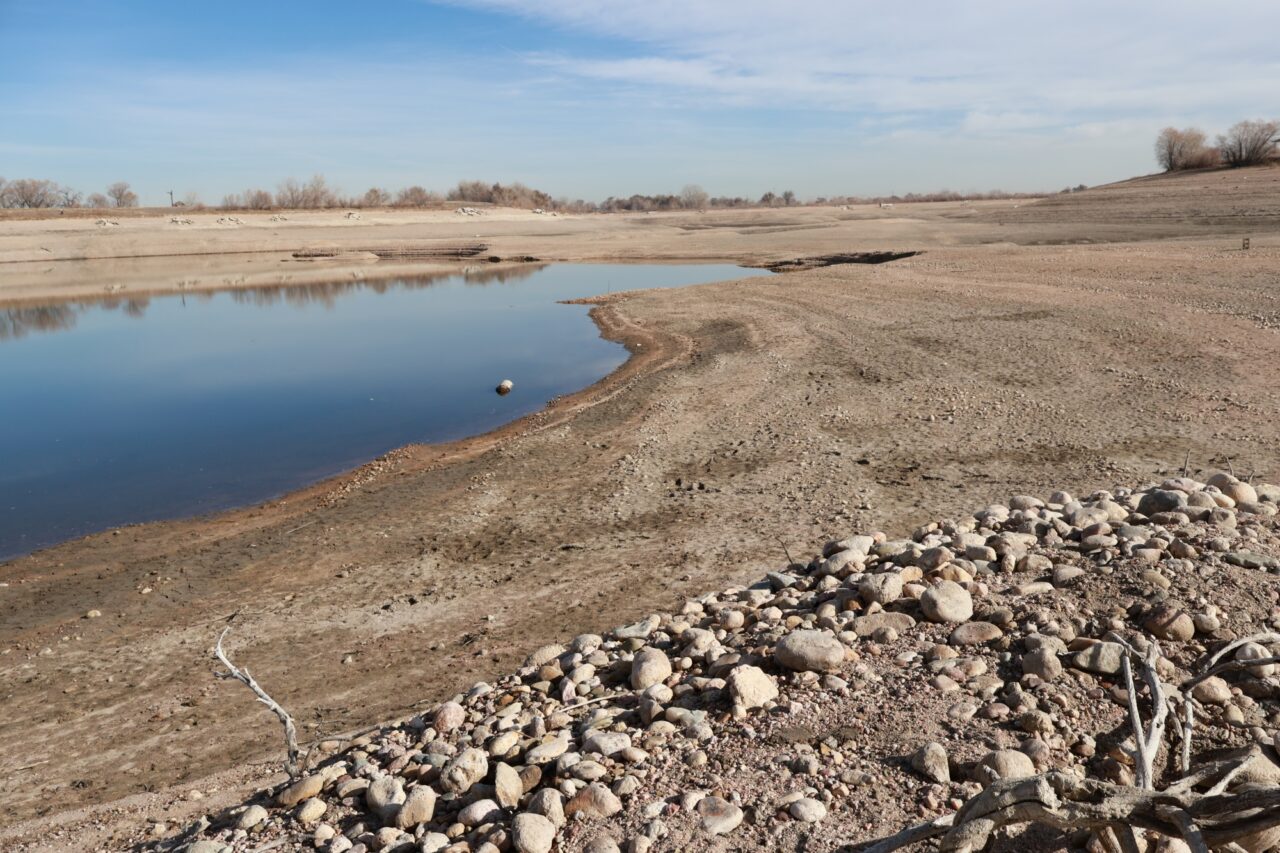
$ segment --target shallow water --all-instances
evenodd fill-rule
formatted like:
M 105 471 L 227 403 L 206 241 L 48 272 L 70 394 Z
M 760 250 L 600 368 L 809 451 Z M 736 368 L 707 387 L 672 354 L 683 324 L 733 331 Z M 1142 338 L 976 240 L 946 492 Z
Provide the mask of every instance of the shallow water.
M 445 441 L 482 433 L 544 407 L 552 398 L 586 387 L 621 365 L 628 355 L 622 346 L 602 339 L 584 306 L 556 302 L 614 291 L 683 285 L 766 274 L 729 265 L 555 265 L 393 280 L 108 300 L 0 311 L 0 560 L 80 535 L 129 523 L 195 515 L 266 500 L 359 465 L 407 443 Z M 505 378 L 515 382 L 512 394 L 498 397 L 494 387 Z

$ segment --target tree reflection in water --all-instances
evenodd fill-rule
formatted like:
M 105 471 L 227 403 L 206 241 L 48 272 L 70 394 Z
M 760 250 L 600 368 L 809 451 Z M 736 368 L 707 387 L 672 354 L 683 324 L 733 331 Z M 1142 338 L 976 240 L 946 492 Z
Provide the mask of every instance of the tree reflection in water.
M 189 295 L 205 301 L 225 292 L 237 303 L 258 306 L 269 306 L 284 303 L 296 306 L 317 305 L 332 307 L 341 296 L 365 290 L 377 293 L 428 288 L 449 280 L 460 279 L 468 286 L 485 286 L 523 281 L 548 265 L 544 264 L 524 264 L 508 267 L 469 266 L 462 269 L 366 280 L 362 278 L 312 284 L 284 284 L 217 290 L 203 290 Z M 80 314 L 92 309 L 120 311 L 133 318 L 143 317 L 150 302 L 148 297 L 125 298 L 110 296 L 96 299 L 83 299 L 39 306 L 10 308 L 0 311 L 0 341 L 21 338 L 29 334 L 67 331 L 74 328 Z

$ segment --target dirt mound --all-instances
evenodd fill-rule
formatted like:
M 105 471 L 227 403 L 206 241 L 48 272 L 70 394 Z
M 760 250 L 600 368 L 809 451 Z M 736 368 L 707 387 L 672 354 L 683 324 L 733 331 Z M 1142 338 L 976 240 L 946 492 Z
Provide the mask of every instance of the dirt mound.
M 1279 653 L 1280 489 L 1218 474 L 1203 483 L 1183 476 L 1135 490 L 1013 498 L 958 521 L 924 524 L 905 539 L 874 532 L 829 542 L 807 563 L 793 563 L 756 583 L 690 599 L 676 612 L 654 614 L 633 624 L 533 650 L 518 671 L 348 743 L 327 742 L 293 781 L 145 848 L 210 853 L 229 849 L 487 851 L 736 849 L 826 850 L 874 839 L 926 818 L 935 836 L 946 832 L 952 815 L 975 833 L 1026 820 L 1029 814 L 997 812 L 989 825 L 967 822 L 994 792 L 1034 792 L 1052 811 L 1073 795 L 1137 798 L 1188 771 L 1176 758 L 1195 733 L 1190 768 L 1210 767 L 1180 795 L 1194 812 L 1197 784 L 1225 795 L 1248 790 L 1254 829 L 1279 823 L 1280 679 L 1273 659 Z M 1018 827 L 996 849 L 1053 850 L 1086 843 L 1089 833 Z M 1161 722 L 1145 748 L 1136 742 L 1132 722 L 1160 716 L 1167 699 L 1176 722 Z M 1154 818 L 1143 824 L 1175 837 L 1189 833 L 1184 822 Z M 1093 844 L 1132 830 L 1115 814 Z M 1215 828 L 1213 838 L 1244 838 L 1238 825 Z M 1242 849 L 1262 850 L 1275 840 L 1253 838 Z M 1205 764 L 1236 748 L 1234 764 Z M 1148 676 L 1134 685 L 1129 668 Z

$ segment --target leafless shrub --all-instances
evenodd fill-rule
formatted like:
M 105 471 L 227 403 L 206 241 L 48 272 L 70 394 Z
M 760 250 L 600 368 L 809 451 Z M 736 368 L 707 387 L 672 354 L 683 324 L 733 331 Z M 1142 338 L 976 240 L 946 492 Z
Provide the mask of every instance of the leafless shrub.
M 292 178 L 288 178 L 279 185 L 275 198 L 275 206 L 288 209 L 317 209 L 338 206 L 339 202 L 336 192 L 327 186 L 325 179 L 322 175 L 316 174 L 305 185 Z
M 4 183 L 0 191 L 0 207 L 11 208 L 50 208 L 58 206 L 60 187 L 53 181 L 33 179 L 18 179 Z
M 694 209 L 699 210 L 707 208 L 709 200 L 709 195 L 701 186 L 694 184 L 689 184 L 682 189 L 680 195 L 682 205 L 687 209 Z
M 268 210 L 272 208 L 273 204 L 273 199 L 271 193 L 265 190 L 259 189 L 250 189 L 245 192 L 244 197 L 244 207 L 253 210 Z
M 1155 153 L 1158 164 L 1166 171 L 1175 171 L 1198 168 L 1206 168 L 1217 164 L 1218 156 L 1216 150 L 1206 144 L 1206 136 L 1204 132 L 1195 127 L 1182 129 L 1167 127 L 1158 135 L 1155 145 Z
M 398 207 L 426 207 L 438 205 L 444 199 L 437 193 L 429 191 L 420 186 L 415 185 L 398 191 L 394 204 Z
M 359 202 L 359 206 L 366 207 L 384 207 L 389 205 L 392 199 L 391 195 L 387 190 L 377 187 L 373 187 L 366 192 Z
M 547 208 L 552 206 L 553 200 L 549 194 L 526 186 L 518 182 L 508 185 L 497 183 L 489 185 L 481 181 L 460 181 L 455 188 L 449 191 L 447 198 L 452 201 L 463 201 L 477 203 L 488 203 L 502 206 L 528 208 Z
M 95 209 L 102 209 L 110 206 L 110 201 L 103 193 L 94 193 L 89 195 L 86 201 L 86 206 Z
M 1223 163 L 1231 167 L 1237 167 L 1263 164 L 1277 156 L 1277 146 L 1280 146 L 1280 121 L 1246 120 L 1238 123 L 1216 139 Z
M 131 189 L 129 183 L 125 182 L 116 182 L 108 187 L 107 191 L 107 195 L 111 200 L 113 205 L 118 208 L 137 207 L 139 202 L 138 196 Z

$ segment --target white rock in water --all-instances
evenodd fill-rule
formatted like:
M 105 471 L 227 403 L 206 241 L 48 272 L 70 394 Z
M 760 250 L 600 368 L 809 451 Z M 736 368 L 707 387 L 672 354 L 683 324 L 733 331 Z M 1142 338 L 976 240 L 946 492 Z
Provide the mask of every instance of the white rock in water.
M 504 395 L 508 394 L 512 391 L 514 386 L 512 380 L 506 379 L 501 381 L 495 390 L 500 395 Z

